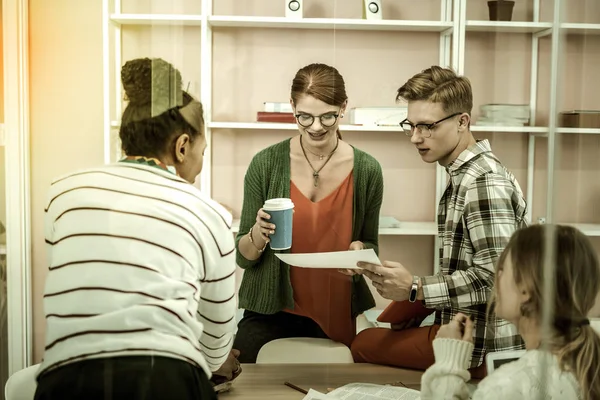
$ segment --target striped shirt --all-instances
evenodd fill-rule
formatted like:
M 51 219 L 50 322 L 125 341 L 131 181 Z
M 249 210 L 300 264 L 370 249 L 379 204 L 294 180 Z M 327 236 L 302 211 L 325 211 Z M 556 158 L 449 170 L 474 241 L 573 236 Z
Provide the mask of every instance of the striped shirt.
M 45 237 L 49 252 L 49 268 L 44 295 L 44 309 L 47 326 L 44 358 L 38 374 L 61 365 L 87 359 L 123 356 L 162 356 L 180 359 L 202 368 L 208 376 L 223 364 L 231 350 L 236 314 L 234 238 L 231 229 L 232 217 L 223 207 L 203 195 L 189 183 L 161 167 L 120 162 L 95 169 L 78 172 L 56 180 L 51 185 L 45 217 Z
M 526 203 L 518 183 L 515 178 L 492 153 L 488 140 L 482 140 L 463 152 L 446 169 L 450 177 L 448 185 L 440 201 L 438 209 L 438 239 L 440 243 L 440 272 L 435 276 L 421 277 L 426 308 L 436 309 L 435 324 L 447 324 L 459 312 L 473 316 L 475 325 L 473 356 L 471 362 L 471 368 L 482 364 L 486 352 L 519 349 L 523 348 L 523 343 L 514 326 L 503 320 L 488 321 L 486 315 L 488 301 L 494 284 L 495 264 L 514 232 L 526 224 Z

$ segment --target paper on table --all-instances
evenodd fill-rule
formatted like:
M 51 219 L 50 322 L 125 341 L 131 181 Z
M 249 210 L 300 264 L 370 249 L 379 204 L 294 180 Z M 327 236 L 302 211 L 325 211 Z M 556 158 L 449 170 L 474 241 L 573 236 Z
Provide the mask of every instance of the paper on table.
M 420 392 L 413 389 L 398 387 L 387 385 L 379 385 L 364 383 L 352 383 L 338 388 L 327 394 L 326 399 L 353 400 L 378 400 L 383 399 L 406 400 L 418 400 L 420 397 Z
M 325 268 L 348 269 L 361 269 L 355 265 L 359 262 L 367 262 L 379 265 L 382 264 L 373 249 L 365 249 L 361 250 L 332 252 L 316 253 L 298 253 L 294 254 L 286 253 L 276 253 L 277 257 L 289 265 L 310 268 Z
M 308 393 L 305 396 L 302 400 L 331 400 L 331 397 L 328 396 L 322 393 L 312 389 L 309 389 Z

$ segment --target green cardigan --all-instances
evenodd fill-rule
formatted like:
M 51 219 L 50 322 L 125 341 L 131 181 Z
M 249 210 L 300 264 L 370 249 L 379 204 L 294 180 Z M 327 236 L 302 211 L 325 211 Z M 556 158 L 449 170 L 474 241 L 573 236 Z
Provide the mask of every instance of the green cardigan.
M 244 197 L 239 232 L 236 237 L 236 254 L 237 264 L 245 270 L 239 293 L 239 307 L 262 314 L 273 314 L 286 308 L 294 309 L 294 302 L 289 267 L 275 256 L 275 252 L 267 246 L 261 257 L 256 260 L 247 260 L 239 251 L 238 245 L 241 238 L 247 234 L 255 222 L 257 212 L 268 198 L 290 198 L 290 138 L 258 152 L 252 160 L 245 175 L 244 186 Z M 364 152 L 354 148 L 354 165 L 353 170 L 354 188 L 352 241 L 361 240 L 367 248 L 373 248 L 378 254 L 378 239 L 379 217 L 383 194 L 383 178 L 380 164 L 371 156 Z M 354 275 L 353 279 L 352 298 L 352 316 L 354 317 L 375 306 L 375 301 L 362 275 Z

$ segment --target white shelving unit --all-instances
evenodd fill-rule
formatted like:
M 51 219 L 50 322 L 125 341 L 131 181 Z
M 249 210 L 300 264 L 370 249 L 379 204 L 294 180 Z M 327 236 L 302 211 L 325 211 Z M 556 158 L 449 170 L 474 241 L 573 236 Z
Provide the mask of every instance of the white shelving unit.
M 466 16 L 468 0 L 440 0 L 441 19 L 433 21 L 409 20 L 380 20 L 317 18 L 289 19 L 284 17 L 213 15 L 213 0 L 202 0 L 201 14 L 122 14 L 120 0 L 104 0 L 104 43 L 105 145 L 110 147 L 111 134 L 118 126 L 122 94 L 119 79 L 110 80 L 110 76 L 117 76 L 121 66 L 121 25 L 154 25 L 199 26 L 201 30 L 200 56 L 201 60 L 201 100 L 205 110 L 206 132 L 209 149 L 213 136 L 224 130 L 273 131 L 293 131 L 297 129 L 296 124 L 222 121 L 213 121 L 212 107 L 213 29 L 226 28 L 240 28 L 303 29 L 377 31 L 424 32 L 439 34 L 439 65 L 452 67 L 460 74 L 464 74 L 466 35 L 470 32 L 485 32 L 505 34 L 531 35 L 531 47 L 530 122 L 532 126 L 509 127 L 503 126 L 472 126 L 472 132 L 487 132 L 528 135 L 527 200 L 530 206 L 528 218 L 531 222 L 533 200 L 535 143 L 537 137 L 553 142 L 556 134 L 600 134 L 600 129 L 557 128 L 556 116 L 548 126 L 535 126 L 537 103 L 539 48 L 539 39 L 549 35 L 555 49 L 561 33 L 574 34 L 600 34 L 600 24 L 562 23 L 557 16 L 552 22 L 540 21 L 540 0 L 534 0 L 533 18 L 532 22 L 468 20 Z M 435 221 L 404 222 L 398 227 L 380 229 L 380 235 L 438 235 Z M 200 183 L 201 190 L 210 195 L 212 187 L 212 155 L 210 150 L 205 156 Z M 341 125 L 342 131 L 396 133 L 400 128 L 392 126 L 369 126 Z M 443 168 L 438 166 L 436 170 L 436 204 L 445 189 L 446 174 Z M 574 223 L 590 236 L 600 236 L 600 225 Z M 551 95 L 551 113 L 556 111 L 556 92 Z M 435 240 L 434 269 L 438 264 L 438 244 Z M 558 61 L 554 54 L 552 69 L 556 72 Z M 107 151 L 105 161 L 115 161 Z M 552 75 L 552 82 L 556 82 L 556 76 Z M 113 101 L 117 106 L 111 107 Z
M 557 133 L 568 134 L 577 134 L 596 135 L 600 135 L 600 129 L 588 128 L 557 128 L 556 131 Z
M 119 107 L 122 96 L 120 82 L 115 78 L 113 93 L 111 93 L 111 76 L 117 76 L 121 66 L 121 25 L 189 25 L 201 27 L 201 98 L 205 111 L 207 143 L 210 149 L 212 136 L 222 129 L 232 129 L 262 131 L 268 130 L 291 131 L 298 129 L 295 124 L 217 121 L 212 121 L 212 29 L 221 27 L 234 28 L 313 29 L 357 30 L 368 31 L 397 31 L 439 33 L 440 37 L 439 54 L 439 64 L 458 69 L 459 51 L 456 35 L 460 23 L 458 1 L 453 4 L 451 0 L 440 0 L 440 20 L 430 21 L 408 20 L 387 20 L 375 21 L 359 19 L 309 18 L 297 19 L 290 19 L 283 17 L 212 15 L 213 0 L 202 0 L 202 13 L 190 15 L 180 14 L 127 14 L 121 13 L 121 0 L 103 0 L 105 30 L 104 31 L 104 48 L 105 112 L 104 116 L 105 134 L 105 162 L 115 161 L 110 149 L 115 147 L 111 144 L 112 132 L 120 126 L 117 120 L 121 112 Z M 436 223 L 432 221 L 424 222 L 404 222 L 399 228 L 380 228 L 380 235 L 437 235 Z M 210 151 L 204 157 L 204 166 L 200 181 L 200 189 L 210 196 L 212 187 L 212 155 Z M 371 132 L 397 132 L 399 127 L 385 126 L 369 127 L 344 124 L 341 128 L 346 131 Z M 436 173 L 436 205 L 443 192 L 446 182 L 444 169 L 438 166 Z M 436 240 L 434 255 L 434 269 L 438 264 L 438 245 Z M 112 98 L 118 106 L 111 109 Z M 111 66 L 109 59 L 112 53 L 114 61 Z
M 546 35 L 551 33 L 552 23 L 544 22 L 498 21 L 472 20 L 466 20 L 466 31 L 481 32 L 506 33 L 526 33 Z
M 452 21 L 428 21 L 406 20 L 386 20 L 374 21 L 358 19 L 311 18 L 296 19 L 292 19 L 284 17 L 260 17 L 238 16 L 209 16 L 208 21 L 211 26 L 220 27 L 266 28 L 295 29 L 327 29 L 350 30 L 387 31 L 440 32 L 444 32 L 444 34 L 450 34 L 453 27 Z
M 219 129 L 262 130 L 298 130 L 297 124 L 285 123 L 269 123 L 253 122 L 249 123 L 229 122 L 213 122 L 208 126 L 212 129 Z M 399 128 L 396 126 L 371 126 L 351 125 L 345 124 L 347 125 L 340 125 L 340 130 L 348 132 L 398 132 Z
M 115 13 L 110 15 L 110 20 L 114 23 L 120 25 L 174 25 L 174 24 L 186 26 L 201 26 L 203 20 L 202 15 L 165 14 L 125 14 Z
M 433 236 L 437 235 L 437 224 L 434 222 L 398 222 L 398 223 L 393 226 L 386 226 L 386 224 L 380 224 L 379 235 L 385 235 L 396 236 L 400 235 L 411 236 Z M 239 230 L 239 220 L 234 220 L 232 226 L 232 231 L 237 234 Z M 386 219 L 390 217 L 382 217 Z
M 561 30 L 566 34 L 574 34 L 579 35 L 583 34 L 600 35 L 600 24 L 578 23 L 561 23 Z

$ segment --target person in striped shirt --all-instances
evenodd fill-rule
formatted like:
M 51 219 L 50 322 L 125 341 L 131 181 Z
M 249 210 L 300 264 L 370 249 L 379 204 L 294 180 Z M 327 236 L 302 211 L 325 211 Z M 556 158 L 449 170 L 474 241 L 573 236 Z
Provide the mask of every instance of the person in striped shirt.
M 55 180 L 50 187 L 45 217 L 45 232 L 49 269 L 44 294 L 44 309 L 47 327 L 44 356 L 37 377 L 36 400 L 67 399 L 215 399 L 216 395 L 209 378 L 214 374 L 229 380 L 237 376 L 241 370 L 232 348 L 236 309 L 235 280 L 235 246 L 231 230 L 232 216 L 219 204 L 204 195 L 192 185 L 201 170 L 206 143 L 202 105 L 182 89 L 180 72 L 164 60 L 144 58 L 129 61 L 122 67 L 121 78 L 129 102 L 123 114 L 119 134 L 125 156 L 120 162 L 69 174 Z
M 483 364 L 485 352 L 522 349 L 524 345 L 514 326 L 506 321 L 498 319 L 487 321 L 486 308 L 494 283 L 496 262 L 515 231 L 526 225 L 526 204 L 521 188 L 513 175 L 493 154 L 488 140 L 475 140 L 470 128 L 473 101 L 471 84 L 466 77 L 458 75 L 450 69 L 434 66 L 410 78 L 398 91 L 397 100 L 402 99 L 408 101 L 408 117 L 402 124 L 403 129 L 417 149 L 423 161 L 430 163 L 438 163 L 446 169 L 450 179 L 437 207 L 438 239 L 440 246 L 440 273 L 428 276 L 415 275 L 401 263 L 385 261 L 382 266 L 364 264 L 364 273 L 383 297 L 395 301 L 387 309 L 411 310 L 419 307 L 425 312 L 415 312 L 422 317 L 404 321 L 400 311 L 392 323 L 402 323 L 401 328 L 392 330 L 379 328 L 364 330 L 351 345 L 355 361 L 388 364 L 417 369 L 427 369 L 434 361 L 432 342 L 440 325 L 449 323 L 459 312 L 471 316 L 474 321 L 474 350 L 469 364 L 473 376 L 480 377 L 486 373 Z M 434 326 L 418 327 L 422 320 L 435 311 Z

